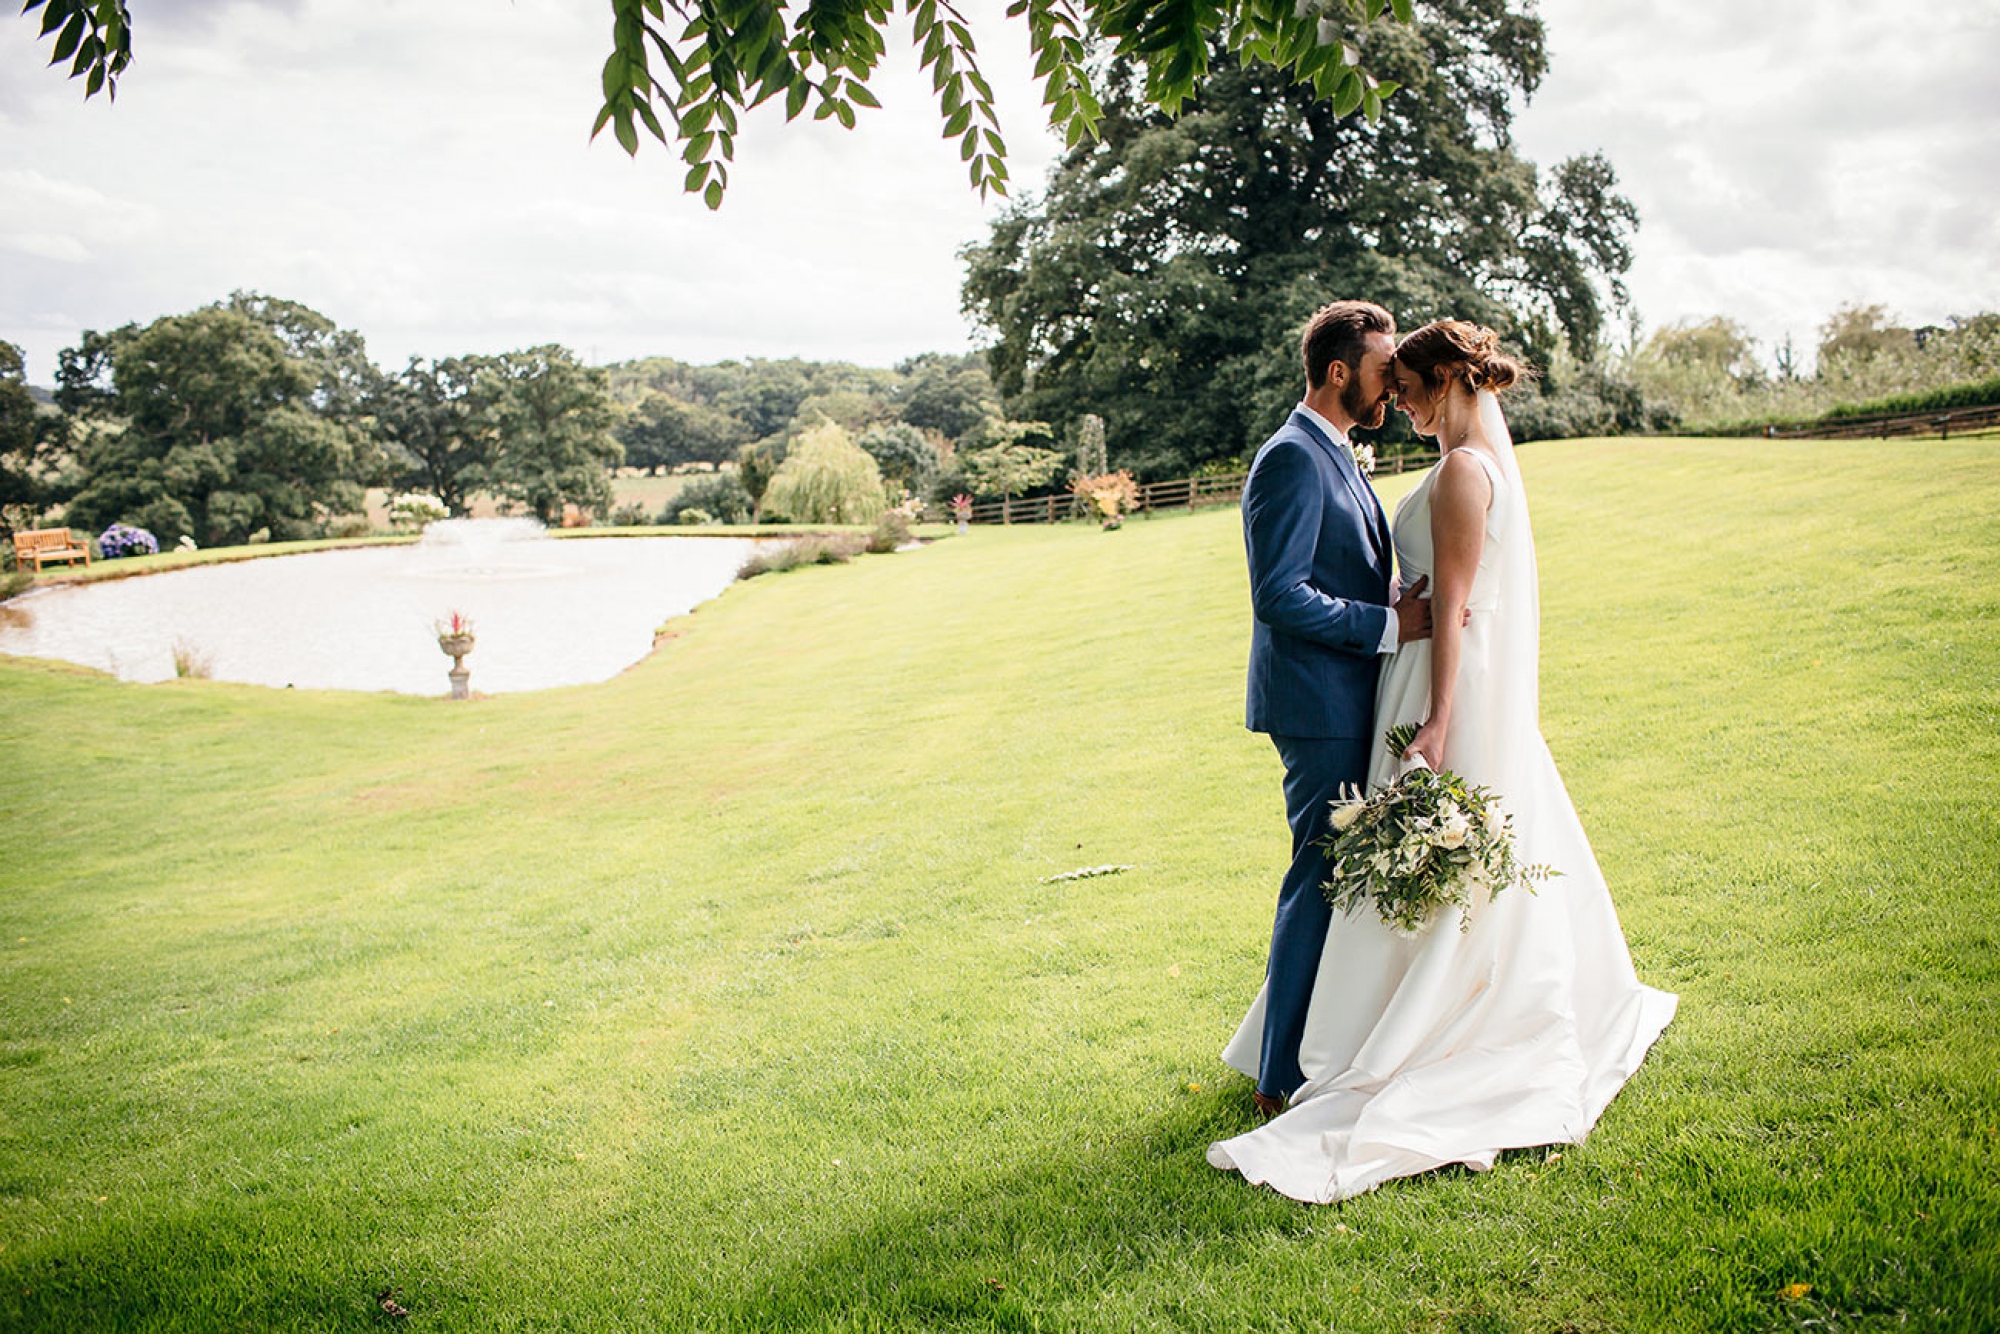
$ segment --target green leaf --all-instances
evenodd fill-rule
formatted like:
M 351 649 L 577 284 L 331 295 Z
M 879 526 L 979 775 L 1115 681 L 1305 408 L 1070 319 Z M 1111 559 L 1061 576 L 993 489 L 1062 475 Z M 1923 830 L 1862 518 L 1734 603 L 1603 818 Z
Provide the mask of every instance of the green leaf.
M 81 41 L 86 29 L 86 17 L 80 10 L 74 14 L 57 39 L 50 65 L 70 58 Z
M 721 181 L 714 181 L 709 184 L 704 194 L 704 199 L 707 206 L 712 212 L 720 208 L 723 198 L 724 189 Z
M 792 85 L 786 95 L 786 117 L 788 121 L 794 119 L 803 108 L 810 95 L 809 84 L 802 79 Z
M 617 140 L 630 156 L 636 156 L 638 149 L 637 133 L 629 113 L 620 113 L 615 119 L 614 132 Z
M 695 193 L 699 191 L 707 180 L 712 166 L 707 162 L 700 162 L 690 169 L 686 175 L 684 188 L 687 193 Z
M 600 80 L 602 94 L 608 99 L 617 97 L 627 92 L 632 84 L 628 76 L 626 61 L 622 54 L 615 52 L 605 61 Z
M 862 106 L 873 109 L 881 109 L 881 102 L 860 83 L 850 78 L 846 84 L 846 91 L 852 101 Z
M 836 116 L 844 127 L 851 130 L 855 125 L 855 114 L 850 103 L 843 100 L 834 104 Z
M 1332 106 L 1336 116 L 1344 117 L 1352 113 L 1361 103 L 1364 89 L 1358 74 L 1352 67 L 1348 67 L 1340 80 L 1332 100 Z
M 1395 18 L 1401 23 L 1410 24 L 1414 22 L 1413 5 L 1413 0 L 1391 0 L 1391 8 Z

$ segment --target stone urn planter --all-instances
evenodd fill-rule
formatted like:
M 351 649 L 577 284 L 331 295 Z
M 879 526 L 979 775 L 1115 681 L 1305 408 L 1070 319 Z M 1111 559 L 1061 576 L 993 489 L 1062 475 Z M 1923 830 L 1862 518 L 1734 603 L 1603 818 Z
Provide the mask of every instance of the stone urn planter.
M 452 666 L 448 674 L 451 687 L 450 697 L 455 700 L 469 700 L 469 670 L 463 666 L 463 658 L 473 650 L 476 641 L 470 619 L 455 611 L 446 620 L 438 622 L 436 626 L 440 650 L 452 659 Z

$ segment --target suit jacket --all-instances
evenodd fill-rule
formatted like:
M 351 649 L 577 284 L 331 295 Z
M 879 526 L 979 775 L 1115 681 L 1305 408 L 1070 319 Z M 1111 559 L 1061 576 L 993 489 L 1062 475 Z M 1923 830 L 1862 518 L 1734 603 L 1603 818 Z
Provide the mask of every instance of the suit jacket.
M 1372 733 L 1380 649 L 1393 613 L 1389 606 L 1392 551 L 1389 523 L 1347 451 L 1297 410 L 1256 454 L 1243 493 L 1242 510 L 1254 616 L 1245 720 L 1251 730 L 1298 737 L 1358 738 Z

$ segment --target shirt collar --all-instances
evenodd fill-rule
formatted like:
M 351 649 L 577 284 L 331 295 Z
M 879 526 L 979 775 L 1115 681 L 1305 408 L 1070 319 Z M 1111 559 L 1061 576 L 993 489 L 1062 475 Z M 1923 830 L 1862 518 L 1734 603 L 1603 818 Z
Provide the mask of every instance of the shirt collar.
M 1329 439 L 1339 445 L 1352 455 L 1352 446 L 1346 435 L 1320 414 L 1307 405 L 1303 400 L 1297 404 L 1296 410 L 1306 416 L 1327 435 Z

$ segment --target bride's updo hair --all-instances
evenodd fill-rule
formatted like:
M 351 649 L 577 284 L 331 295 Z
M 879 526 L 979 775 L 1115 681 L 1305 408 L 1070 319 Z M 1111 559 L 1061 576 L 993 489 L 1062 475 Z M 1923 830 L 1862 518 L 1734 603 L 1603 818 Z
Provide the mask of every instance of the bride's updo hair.
M 1499 336 L 1494 330 L 1467 321 L 1447 319 L 1431 322 L 1410 333 L 1396 348 L 1393 361 L 1415 373 L 1429 389 L 1435 390 L 1449 379 L 1461 380 L 1471 390 L 1489 389 L 1500 393 L 1529 377 L 1530 369 L 1517 359 L 1499 352 Z

